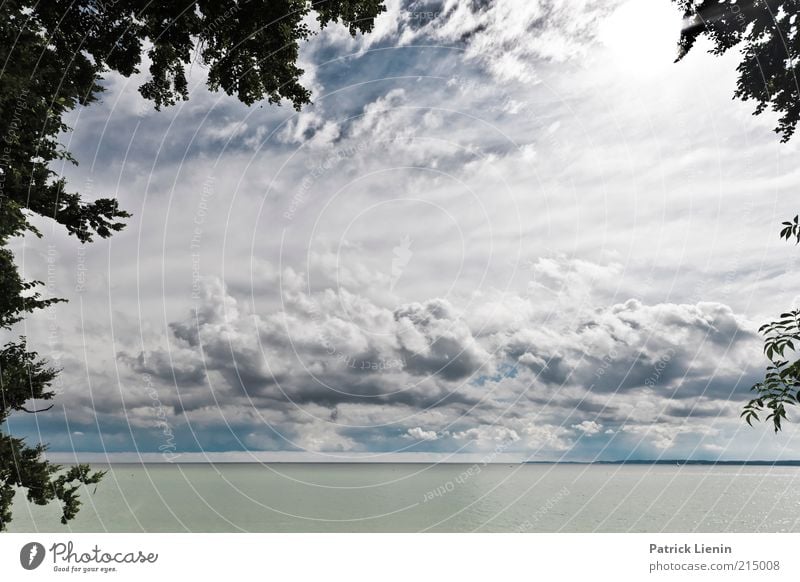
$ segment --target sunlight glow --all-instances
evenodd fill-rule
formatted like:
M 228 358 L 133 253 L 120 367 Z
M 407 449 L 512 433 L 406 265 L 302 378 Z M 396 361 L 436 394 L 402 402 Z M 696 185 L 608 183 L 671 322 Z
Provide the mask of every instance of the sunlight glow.
M 677 55 L 677 42 L 679 38 L 682 22 L 681 14 L 669 0 L 630 0 L 617 8 L 600 27 L 600 40 L 607 48 L 614 63 L 627 72 L 643 75 L 658 73 L 673 62 Z

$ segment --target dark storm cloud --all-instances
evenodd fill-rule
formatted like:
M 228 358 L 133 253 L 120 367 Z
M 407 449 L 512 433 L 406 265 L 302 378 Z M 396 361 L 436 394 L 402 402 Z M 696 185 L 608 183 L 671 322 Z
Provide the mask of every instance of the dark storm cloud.
M 410 437 L 440 442 L 453 437 L 492 440 L 506 436 L 563 445 L 566 435 L 550 423 L 555 417 L 580 427 L 586 438 L 635 419 L 680 419 L 693 399 L 704 397 L 706 404 L 690 416 L 709 416 L 741 388 L 742 352 L 754 339 L 752 332 L 728 307 L 715 303 L 646 305 L 634 299 L 582 315 L 545 320 L 533 304 L 524 314 L 487 333 L 473 328 L 451 301 L 439 298 L 405 304 L 390 310 L 342 288 L 336 294 L 326 289 L 310 295 L 291 285 L 284 292 L 284 308 L 273 313 L 253 314 L 219 280 L 206 283 L 201 300 L 188 318 L 170 323 L 170 351 L 163 348 L 123 358 L 137 370 L 149 372 L 166 384 L 177 383 L 183 392 L 175 410 L 194 415 L 224 403 L 226 410 L 249 409 L 292 415 L 301 410 L 313 410 L 314 423 L 290 426 L 285 418 L 274 421 L 295 438 L 338 448 L 354 446 L 363 433 L 346 428 L 364 421 L 392 424 L 407 415 L 418 418 L 435 413 L 430 421 L 417 420 Z M 658 442 L 667 443 L 666 436 L 659 433 Z M 202 387 L 209 380 L 213 390 Z
M 174 381 L 177 386 L 187 386 L 203 384 L 205 380 L 205 372 L 202 360 L 189 350 L 182 350 L 173 354 L 166 351 L 154 351 L 146 353 L 142 352 L 133 357 L 121 352 L 119 358 L 126 363 L 136 372 L 152 374 L 166 381 Z
M 401 332 L 399 338 L 401 346 L 400 354 L 406 363 L 405 369 L 411 374 L 418 376 L 436 375 L 450 381 L 462 380 L 473 375 L 492 360 L 487 352 L 480 347 L 464 322 L 459 319 L 448 302 L 440 299 L 435 299 L 424 303 L 404 306 L 394 312 L 394 317 Z
M 563 330 L 559 345 L 550 347 L 550 354 L 528 339 L 524 330 L 516 332 L 509 342 L 508 354 L 537 374 L 545 382 L 558 384 L 569 383 L 584 385 L 598 392 L 622 391 L 643 387 L 664 389 L 681 385 L 681 396 L 686 397 L 702 389 L 697 384 L 697 379 L 724 375 L 732 388 L 742 370 L 736 361 L 740 357 L 742 347 L 751 347 L 756 339 L 752 330 L 726 306 L 713 303 L 701 303 L 694 305 L 662 304 L 647 306 L 634 299 L 595 312 L 590 320 L 578 324 L 575 331 Z

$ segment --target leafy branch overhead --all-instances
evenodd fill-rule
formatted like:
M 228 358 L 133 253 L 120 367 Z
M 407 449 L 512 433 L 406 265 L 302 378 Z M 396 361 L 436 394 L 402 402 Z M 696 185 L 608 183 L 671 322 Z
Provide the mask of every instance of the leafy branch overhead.
M 800 40 L 798 36 L 797 15 L 800 10 L 800 0 L 760 0 L 743 2 L 739 0 L 674 0 L 683 12 L 685 23 L 679 43 L 678 61 L 687 55 L 701 36 L 706 36 L 712 43 L 711 53 L 720 55 L 734 48 L 740 50 L 741 60 L 737 67 L 738 79 L 734 96 L 740 100 L 756 102 L 754 114 L 761 114 L 769 107 L 780 116 L 776 130 L 784 143 L 791 138 L 800 119 Z
M 384 10 L 381 0 L 331 0 L 315 3 L 310 0 L 205 0 L 156 3 L 149 0 L 125 0 L 103 3 L 90 0 L 14 1 L 0 5 L 0 62 L 4 63 L 0 87 L 0 134 L 6 142 L 2 164 L 2 211 L 19 213 L 26 209 L 59 222 L 84 243 L 96 235 L 106 237 L 121 229 L 128 215 L 111 197 L 85 202 L 80 194 L 69 192 L 66 183 L 50 167 L 57 160 L 75 161 L 58 140 L 69 128 L 62 119 L 77 106 L 95 103 L 103 91 L 102 75 L 111 70 L 126 76 L 139 72 L 145 52 L 149 60 L 149 79 L 139 88 L 141 94 L 154 102 L 156 109 L 188 98 L 187 68 L 198 58 L 208 67 L 208 86 L 219 89 L 249 105 L 259 102 L 278 103 L 285 98 L 298 108 L 310 101 L 310 92 L 299 83 L 303 70 L 297 66 L 299 43 L 311 34 L 306 17 L 314 11 L 321 27 L 338 20 L 353 34 L 372 30 L 374 18 Z

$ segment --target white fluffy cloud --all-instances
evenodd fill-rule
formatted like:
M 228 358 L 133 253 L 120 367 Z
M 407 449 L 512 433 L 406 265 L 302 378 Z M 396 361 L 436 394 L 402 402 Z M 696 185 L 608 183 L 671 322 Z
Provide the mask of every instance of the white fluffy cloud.
M 332 144 L 340 135 L 340 127 L 336 122 L 326 119 L 317 112 L 304 112 L 299 113 L 292 119 L 288 121 L 282 131 L 277 134 L 277 138 L 282 142 L 296 145 L 301 144 L 312 149 L 323 148 Z
M 594 421 L 588 421 L 583 421 L 578 424 L 572 425 L 572 428 L 580 431 L 587 436 L 591 436 L 600 433 L 603 427 L 602 425 Z
M 407 430 L 407 435 L 411 438 L 420 441 L 433 441 L 439 438 L 436 431 L 427 431 L 419 427 L 412 427 Z
M 543 60 L 561 62 L 585 55 L 597 33 L 599 19 L 610 12 L 617 3 L 592 0 L 553 1 L 549 0 L 503 0 L 487 3 L 446 0 L 442 5 L 441 16 L 431 21 L 417 33 L 445 43 L 465 42 L 467 57 L 484 63 L 492 76 L 499 81 L 515 81 L 530 82 L 538 80 L 535 65 Z

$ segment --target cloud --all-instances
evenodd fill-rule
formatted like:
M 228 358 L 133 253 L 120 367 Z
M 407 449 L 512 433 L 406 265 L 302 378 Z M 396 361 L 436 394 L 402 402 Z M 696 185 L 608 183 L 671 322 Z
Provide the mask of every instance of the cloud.
M 203 132 L 205 137 L 213 141 L 227 142 L 246 133 L 248 128 L 247 124 L 239 121 L 229 121 L 229 122 L 216 126 L 205 127 Z
M 501 426 L 480 426 L 461 431 L 455 432 L 452 437 L 457 440 L 486 441 L 509 441 L 514 442 L 520 440 L 520 436 L 515 430 Z
M 415 427 L 408 429 L 406 434 L 411 438 L 420 441 L 433 441 L 439 438 L 436 431 L 427 431 L 419 427 Z
M 612 11 L 616 3 L 587 0 L 554 1 L 550 0 L 500 0 L 488 3 L 447 0 L 442 4 L 441 16 L 431 21 L 416 33 L 446 43 L 464 43 L 467 58 L 481 61 L 496 80 L 530 82 L 538 80 L 536 65 L 540 60 L 562 62 L 584 55 L 597 35 L 597 20 Z
M 367 298 L 387 292 L 385 276 L 375 273 L 373 290 L 365 273 L 360 292 L 322 287 L 309 293 L 292 269 L 279 278 L 286 281 L 281 308 L 264 314 L 245 307 L 219 279 L 205 280 L 201 299 L 189 317 L 170 323 L 171 345 L 121 357 L 136 370 L 188 388 L 178 411 L 198 422 L 202 410 L 220 405 L 224 416 L 238 409 L 279 415 L 270 421 L 292 446 L 323 450 L 360 450 L 379 433 L 388 447 L 407 439 L 451 448 L 466 441 L 481 451 L 494 442 L 508 442 L 511 447 L 567 451 L 574 431 L 592 437 L 619 427 L 664 446 L 666 431 L 646 432 L 631 421 L 668 422 L 670 418 L 687 418 L 687 404 L 697 419 L 716 414 L 735 415 L 723 405 L 740 384 L 754 338 L 750 325 L 725 305 L 714 303 L 648 305 L 633 299 L 603 307 L 592 306 L 591 300 L 553 313 L 551 303 L 538 303 L 536 295 L 499 298 L 485 291 L 469 300 L 469 310 L 452 299 L 437 298 L 390 307 Z M 582 288 L 617 273 L 617 267 L 561 258 L 543 260 L 537 273 Z M 493 304 L 519 306 L 514 317 L 500 316 L 494 325 L 487 325 Z M 596 414 L 596 420 L 562 421 L 580 411 Z M 276 269 L 266 268 L 261 270 L 275 281 Z
M 586 420 L 581 422 L 581 423 L 572 425 L 572 429 L 573 428 L 580 431 L 587 436 L 591 436 L 600 433 L 604 425 L 598 423 L 594 421 L 590 421 Z
M 287 122 L 284 128 L 276 135 L 279 141 L 290 144 L 300 144 L 313 149 L 323 148 L 332 144 L 339 138 L 341 130 L 338 124 L 331 120 L 327 120 L 319 113 L 312 111 L 304 111 L 297 114 L 294 118 Z
M 447 300 L 434 299 L 421 304 L 417 303 L 403 306 L 395 311 L 394 316 L 397 323 L 397 335 L 401 354 L 406 363 L 406 370 L 413 375 L 436 375 L 452 381 L 459 380 L 472 376 L 482 368 L 491 362 L 491 357 L 475 340 L 467 324 L 457 316 L 452 306 Z

